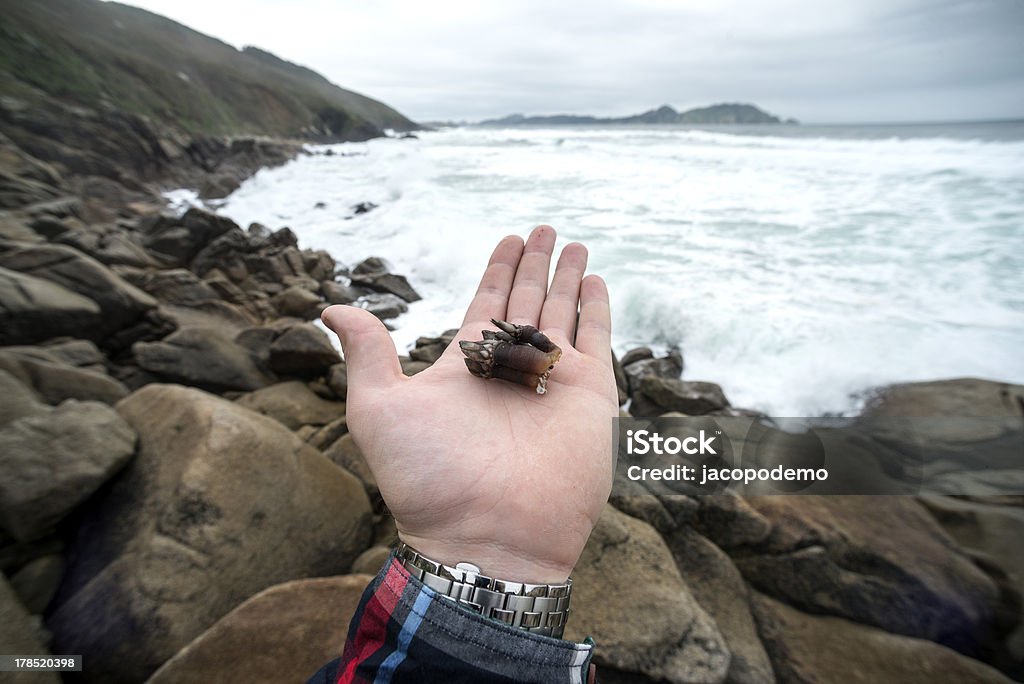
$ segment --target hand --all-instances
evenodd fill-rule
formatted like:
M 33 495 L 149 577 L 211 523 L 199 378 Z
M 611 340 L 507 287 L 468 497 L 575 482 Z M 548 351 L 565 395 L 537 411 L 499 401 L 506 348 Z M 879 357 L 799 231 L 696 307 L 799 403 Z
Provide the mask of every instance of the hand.
M 366 310 L 336 305 L 324 310 L 322 321 L 339 335 L 348 365 L 347 415 L 349 428 L 374 474 L 383 498 L 394 515 L 400 538 L 431 559 L 451 565 L 464 561 L 478 565 L 485 574 L 510 580 L 537 583 L 562 583 L 569 576 L 609 495 L 612 482 L 612 419 L 619 414 L 611 359 L 609 300 L 604 280 L 592 274 L 584 278 L 588 250 L 577 242 L 564 247 L 548 290 L 547 277 L 556 234 L 550 226 L 538 226 L 525 244 L 517 235 L 504 238 L 496 247 L 456 339 L 432 367 L 412 377 L 403 376 L 392 339 L 383 324 Z M 494 329 L 491 318 L 536 326 L 564 350 L 551 374 L 546 395 L 506 381 L 474 377 L 466 368 L 458 340 L 480 340 L 482 329 Z M 571 343 L 580 307 L 575 346 Z

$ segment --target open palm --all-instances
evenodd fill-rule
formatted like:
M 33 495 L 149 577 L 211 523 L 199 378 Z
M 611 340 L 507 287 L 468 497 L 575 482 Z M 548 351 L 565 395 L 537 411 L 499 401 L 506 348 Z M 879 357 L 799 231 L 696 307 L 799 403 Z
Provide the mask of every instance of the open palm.
M 391 337 L 378 319 L 358 308 L 337 306 L 325 310 L 322 320 L 341 337 L 348 365 L 348 423 L 375 476 L 384 499 L 395 518 L 401 539 L 429 557 L 453 565 L 461 561 L 475 562 L 486 573 L 519 581 L 557 583 L 568 577 L 610 492 L 612 477 L 612 418 L 617 415 L 617 396 L 611 363 L 608 294 L 601 278 L 584 275 L 587 250 L 576 242 L 564 248 L 549 289 L 547 277 L 556 233 L 548 226 L 539 226 L 525 242 L 514 236 L 503 239 L 495 250 L 455 341 L 432 367 L 410 378 L 403 376 Z M 483 380 L 468 373 L 457 341 L 480 339 L 482 329 L 493 329 L 491 317 L 537 326 L 564 350 L 551 374 L 546 395 L 502 380 Z

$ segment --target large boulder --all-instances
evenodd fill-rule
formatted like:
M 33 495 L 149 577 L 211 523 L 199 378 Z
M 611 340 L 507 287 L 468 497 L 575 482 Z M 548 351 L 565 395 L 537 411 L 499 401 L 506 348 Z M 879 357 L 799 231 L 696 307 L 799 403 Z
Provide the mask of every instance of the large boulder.
M 96 336 L 102 319 L 100 308 L 96 302 L 48 280 L 0 267 L 0 344 L 29 344 L 60 336 L 81 334 Z
M 313 324 L 303 323 L 290 326 L 273 339 L 268 351 L 268 364 L 271 370 L 278 374 L 311 377 L 322 375 L 333 365 L 340 361 L 340 356 L 325 333 Z
M 1008 684 L 1010 680 L 989 666 L 961 655 L 952 650 L 925 640 L 896 635 L 839 618 L 808 615 L 767 597 L 754 594 L 753 604 L 762 639 L 770 656 L 779 681 L 806 684 L 821 682 L 842 682 L 848 684 L 875 684 L 879 682 L 897 682 L 901 684 L 972 683 Z
M 677 562 L 677 566 L 686 584 L 702 608 L 713 617 L 732 656 L 727 679 L 730 684 L 773 684 L 775 679 L 770 661 L 759 638 L 750 607 L 749 590 L 737 568 L 724 552 L 692 529 L 683 526 L 670 535 L 666 540 Z
M 143 234 L 145 246 L 151 251 L 156 253 L 169 265 L 185 265 L 212 241 L 228 232 L 239 230 L 237 224 L 225 217 L 196 208 L 191 208 L 179 219 L 168 216 L 158 216 L 140 223 L 140 229 Z
M 271 303 L 281 315 L 294 317 L 309 320 L 317 318 L 321 311 L 328 305 L 317 294 L 298 285 L 294 285 L 271 297 Z
M 12 422 L 24 417 L 49 413 L 47 409 L 39 400 L 37 395 L 24 383 L 8 372 L 0 368 L 0 429 Z
M 23 417 L 10 423 L 0 431 L 0 498 L 0 527 L 16 540 L 27 540 L 41 536 L 92 494 L 128 462 L 134 452 L 135 432 L 111 407 L 101 403 L 70 400 L 45 413 Z
M 11 655 L 40 656 L 44 657 L 50 655 L 37 636 L 35 627 L 28 613 L 4 578 L 0 574 L 0 652 Z M 60 684 L 61 676 L 54 672 L 24 672 L 4 672 L 0 679 L 6 684 Z
M 257 367 L 246 348 L 235 343 L 229 331 L 222 328 L 201 326 L 183 328 L 158 342 L 137 342 L 131 349 L 139 367 L 161 378 L 214 391 L 252 391 L 269 383 L 270 379 Z
M 870 397 L 862 412 L 863 416 L 878 417 L 993 416 L 1013 416 L 1020 418 L 1024 408 L 1024 386 L 973 378 L 959 378 L 927 382 L 897 384 L 881 388 Z
M 275 684 L 304 681 L 326 663 L 341 655 L 346 638 L 348 626 L 364 590 L 372 577 L 366 574 L 299 580 L 277 585 L 258 593 L 227 614 L 168 661 L 148 680 L 147 684 L 182 684 L 187 683 L 243 681 L 253 684 Z
M 242 396 L 236 401 L 239 405 L 274 419 L 290 429 L 295 430 L 305 425 L 321 426 L 330 423 L 345 413 L 345 404 L 326 400 L 318 396 L 302 381 L 289 381 L 272 385 Z
M 895 496 L 769 496 L 748 498 L 748 502 L 773 525 L 769 537 L 734 560 L 749 583 L 764 593 L 810 612 L 837 615 L 899 634 L 932 640 L 972 655 L 990 632 L 998 594 L 995 585 L 914 499 Z
M 597 663 L 625 671 L 640 673 L 652 679 L 677 684 L 719 683 L 725 680 L 730 665 L 730 652 L 715 623 L 693 597 L 680 575 L 670 551 L 656 531 L 647 524 L 606 506 L 574 571 L 573 612 L 566 629 L 566 638 L 580 640 L 591 635 L 599 645 L 595 657 Z
M 127 387 L 104 372 L 74 366 L 66 362 L 57 354 L 44 347 L 9 347 L 0 349 L 0 369 L 7 371 L 35 390 L 45 402 L 56 405 L 67 399 L 92 400 L 112 405 L 129 394 Z
M 0 266 L 51 281 L 96 302 L 102 313 L 102 319 L 99 324 L 101 330 L 108 333 L 136 322 L 148 311 L 156 306 L 156 301 L 149 295 L 122 279 L 98 261 L 72 248 L 61 245 L 46 244 L 7 243 L 0 245 Z
M 177 386 L 148 385 L 121 402 L 117 410 L 139 432 L 139 454 L 84 523 L 69 553 L 71 563 L 49 623 L 58 652 L 84 654 L 87 682 L 139 682 L 246 598 L 270 586 L 295 579 L 342 574 L 370 541 L 370 506 L 360 482 L 308 446 L 275 421 L 202 391 Z

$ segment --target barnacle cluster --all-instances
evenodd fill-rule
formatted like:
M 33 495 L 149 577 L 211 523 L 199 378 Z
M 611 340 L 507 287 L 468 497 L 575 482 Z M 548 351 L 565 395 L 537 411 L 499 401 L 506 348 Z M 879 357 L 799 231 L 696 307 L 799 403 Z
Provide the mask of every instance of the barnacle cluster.
M 497 378 L 517 383 L 535 389 L 538 394 L 544 394 L 547 390 L 546 385 L 550 372 L 561 356 L 561 349 L 535 327 L 528 325 L 516 325 L 491 318 L 493 324 L 498 327 L 498 331 L 482 330 L 483 341 L 460 341 L 460 347 L 465 355 L 465 362 L 471 374 L 483 378 Z

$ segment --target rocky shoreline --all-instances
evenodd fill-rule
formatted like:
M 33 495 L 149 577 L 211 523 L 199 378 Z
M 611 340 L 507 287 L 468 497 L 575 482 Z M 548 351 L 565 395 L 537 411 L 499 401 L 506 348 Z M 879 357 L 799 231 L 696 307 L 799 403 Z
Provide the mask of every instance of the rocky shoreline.
M 151 182 L 184 182 L 221 197 L 262 165 L 282 163 L 300 152 L 299 144 L 258 139 L 175 143 L 147 137 L 136 128 L 138 159 L 102 165 L 88 154 L 64 155 L 60 171 L 30 153 L 31 145 L 0 138 L 0 465 L 0 653 L 83 653 L 85 682 L 300 681 L 340 651 L 348 621 L 363 588 L 396 541 L 394 526 L 345 420 L 346 364 L 313 320 L 328 304 L 358 302 L 386 321 L 420 298 L 410 283 L 375 256 L 302 249 L 290 229 L 244 228 L 199 208 L 175 217 L 164 213 Z M 1024 509 L 1019 498 L 793 497 L 674 496 L 617 498 L 607 507 L 578 566 L 570 638 L 595 637 L 602 682 L 629 682 L 1007 681 L 1024 676 L 1020 597 L 1024 591 Z M 633 349 L 615 363 L 621 401 L 633 415 L 743 415 L 714 383 L 683 380 L 683 356 Z M 975 379 L 890 387 L 870 404 L 875 416 L 925 409 L 933 414 L 1022 415 L 1024 388 Z M 420 337 L 401 364 L 409 376 L 431 366 L 454 336 Z M 132 180 L 154 148 L 162 150 L 162 172 Z M 56 675 L 32 675 L 32 681 L 60 681 Z

